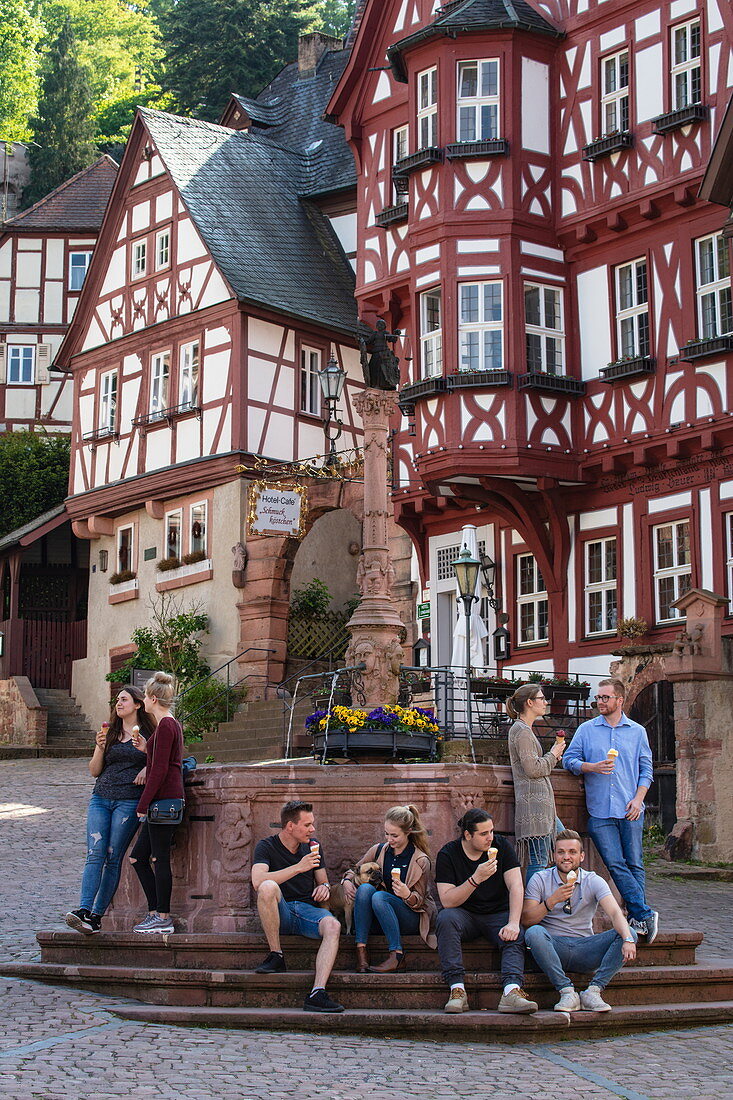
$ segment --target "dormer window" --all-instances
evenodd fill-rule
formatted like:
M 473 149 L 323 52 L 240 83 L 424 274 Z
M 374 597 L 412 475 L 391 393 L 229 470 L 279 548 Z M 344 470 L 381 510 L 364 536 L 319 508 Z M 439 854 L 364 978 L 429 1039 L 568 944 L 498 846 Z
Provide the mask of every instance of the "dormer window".
M 438 144 L 437 127 L 438 118 L 437 97 L 437 68 L 434 67 L 418 74 L 417 78 L 418 86 L 418 110 L 417 117 L 418 139 L 418 149 L 432 148 Z
M 457 141 L 462 142 L 496 139 L 499 135 L 499 59 L 460 62 L 458 66 L 457 83 Z

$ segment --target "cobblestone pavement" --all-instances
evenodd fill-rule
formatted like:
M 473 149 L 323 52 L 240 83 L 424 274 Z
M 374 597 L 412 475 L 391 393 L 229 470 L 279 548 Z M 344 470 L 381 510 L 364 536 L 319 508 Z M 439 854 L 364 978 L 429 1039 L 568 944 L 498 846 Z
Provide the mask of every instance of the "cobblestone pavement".
M 733 1092 L 733 1027 L 713 1027 L 594 1040 L 504 1047 L 303 1035 L 211 1029 L 183 1029 L 118 1020 L 109 1010 L 115 1000 L 95 994 L 57 989 L 32 982 L 0 978 L 0 1099 L 5 1100 L 205 1100 L 286 1100 L 403 1100 L 406 1096 L 432 1100 L 489 1096 L 495 1100 L 551 1096 L 556 1100 L 573 1100 L 580 1095 L 589 1100 L 717 1100 Z M 75 903 L 84 851 L 83 822 L 90 785 L 83 760 L 0 762 L 0 825 L 3 901 L 0 911 L 0 960 L 36 957 L 35 928 L 58 924 L 65 908 Z M 707 958 L 726 957 L 732 922 L 733 884 L 685 883 L 660 878 L 650 881 L 650 898 L 663 912 L 662 928 L 696 928 L 705 932 Z

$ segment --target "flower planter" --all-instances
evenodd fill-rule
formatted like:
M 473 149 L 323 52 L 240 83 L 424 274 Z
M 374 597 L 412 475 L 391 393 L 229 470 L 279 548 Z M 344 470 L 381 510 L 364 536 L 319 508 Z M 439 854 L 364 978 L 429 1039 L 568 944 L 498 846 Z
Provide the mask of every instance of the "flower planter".
M 705 120 L 708 116 L 708 107 L 701 103 L 696 103 L 653 118 L 652 123 L 653 133 L 663 135 L 695 122 Z
M 687 362 L 727 353 L 733 351 L 733 335 L 728 334 L 710 338 L 692 341 L 680 348 L 679 355 L 680 360 Z
M 434 146 L 422 149 L 396 162 L 393 166 L 393 176 L 405 176 L 443 161 L 443 149 Z
M 633 136 L 629 131 L 618 132 L 595 139 L 583 148 L 582 155 L 584 160 L 593 162 L 610 154 L 633 147 Z
M 518 390 L 532 389 L 565 394 L 569 396 L 581 396 L 585 394 L 586 384 L 582 380 L 562 375 L 556 375 L 538 371 L 531 371 L 517 377 Z
M 565 699 L 566 700 L 587 700 L 590 694 L 590 686 L 555 685 L 547 684 L 543 684 L 542 687 L 544 696 L 551 700 Z
M 503 139 L 485 139 L 481 140 L 453 143 L 446 146 L 446 156 L 448 160 L 482 158 L 507 155 L 509 150 L 508 140 Z
M 427 732 L 410 734 L 405 732 L 362 727 L 354 732 L 344 728 L 333 728 L 313 734 L 313 751 L 315 758 L 336 757 L 420 757 L 427 760 L 436 758 L 436 736 Z
M 477 697 L 503 700 L 509 698 L 517 689 L 521 685 L 518 683 L 493 683 L 489 681 L 477 678 L 470 681 L 471 691 L 472 695 Z
M 600 369 L 599 374 L 602 381 L 609 383 L 616 380 L 642 375 L 654 374 L 655 368 L 655 359 L 649 356 L 640 356 L 631 358 L 623 359 L 607 364 L 608 366 Z
M 408 220 L 409 210 L 409 203 L 405 202 L 384 209 L 376 215 L 375 220 L 376 225 L 382 228 Z
M 509 371 L 503 370 L 487 370 L 485 371 L 469 371 L 452 374 L 445 379 L 448 391 L 452 392 L 458 389 L 468 388 L 472 389 L 490 387 L 512 387 L 513 377 Z

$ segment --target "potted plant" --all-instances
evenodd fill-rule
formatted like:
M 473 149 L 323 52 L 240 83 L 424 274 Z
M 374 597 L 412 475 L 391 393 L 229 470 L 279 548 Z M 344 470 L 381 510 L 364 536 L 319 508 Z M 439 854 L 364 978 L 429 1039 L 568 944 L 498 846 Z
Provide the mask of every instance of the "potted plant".
M 169 571 L 180 567 L 182 563 L 180 558 L 176 556 L 172 556 L 162 559 L 157 562 L 157 569 L 162 572 Z
M 633 643 L 646 635 L 648 628 L 648 624 L 643 618 L 637 617 L 629 617 L 620 620 L 618 623 L 618 631 L 621 637 L 628 642 Z
M 137 575 L 133 570 L 123 570 L 110 575 L 109 581 L 110 585 L 116 585 L 135 580 Z

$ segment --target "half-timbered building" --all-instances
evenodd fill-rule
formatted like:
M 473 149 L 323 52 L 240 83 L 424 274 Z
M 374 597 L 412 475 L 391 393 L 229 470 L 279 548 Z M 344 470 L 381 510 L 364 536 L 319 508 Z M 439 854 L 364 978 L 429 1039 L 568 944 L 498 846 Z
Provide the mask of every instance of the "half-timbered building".
M 213 666 L 255 646 L 244 662 L 252 690 L 278 683 L 284 675 L 290 575 L 297 546 L 296 539 L 246 539 L 248 481 L 235 472 L 238 463 L 259 459 L 288 463 L 325 454 L 324 417 L 318 373 L 333 356 L 348 374 L 338 413 L 344 424 L 339 448 L 355 447 L 361 433 L 351 402 L 362 381 L 357 347 L 353 267 L 355 212 L 353 158 L 341 132 L 321 117 L 348 56 L 341 43 L 316 34 L 302 41 L 300 55 L 255 101 L 235 95 L 220 126 L 141 109 L 136 117 L 79 308 L 56 362 L 73 373 L 75 392 L 70 493 L 66 506 L 77 535 L 91 542 L 88 657 L 75 665 L 74 692 L 88 714 L 100 714 L 106 697 L 104 675 L 132 651 L 131 632 L 150 615 L 149 603 L 165 593 L 206 608 L 212 624 L 206 652 Z M 350 574 L 353 595 L 362 508 L 359 489 L 332 482 L 312 486 L 308 527 L 327 513 L 339 513 L 324 529 L 319 555 L 334 578 Z
M 70 376 L 54 368 L 54 358 L 74 314 L 117 172 L 117 164 L 105 155 L 88 168 L 75 175 L 29 209 L 14 216 L 0 225 L 0 431 L 38 428 L 51 432 L 70 432 L 72 417 L 72 388 Z

